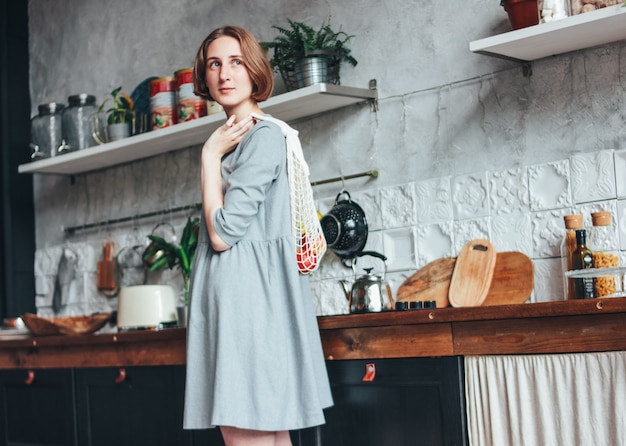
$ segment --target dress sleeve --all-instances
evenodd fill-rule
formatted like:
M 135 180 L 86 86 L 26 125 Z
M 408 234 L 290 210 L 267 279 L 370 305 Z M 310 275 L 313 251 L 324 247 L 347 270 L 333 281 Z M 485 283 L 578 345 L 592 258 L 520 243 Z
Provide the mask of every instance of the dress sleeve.
M 226 190 L 224 196 L 224 205 L 214 215 L 214 226 L 222 240 L 232 246 L 244 237 L 251 222 L 257 213 L 259 208 L 265 199 L 267 191 L 286 164 L 286 144 L 284 136 L 278 126 L 260 121 L 242 141 L 233 154 L 234 158 L 227 180 Z

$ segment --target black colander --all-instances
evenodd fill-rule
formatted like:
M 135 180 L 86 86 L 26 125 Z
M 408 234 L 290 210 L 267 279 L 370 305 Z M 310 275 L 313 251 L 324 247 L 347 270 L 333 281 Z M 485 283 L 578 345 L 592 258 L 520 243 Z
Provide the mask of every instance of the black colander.
M 333 208 L 322 218 L 321 223 L 322 230 L 328 246 L 333 252 L 343 259 L 351 259 L 357 256 L 363 249 L 367 240 L 368 230 L 367 222 L 364 211 L 358 204 L 352 201 L 347 191 L 341 191 L 337 196 Z M 339 199 L 345 195 L 348 199 Z

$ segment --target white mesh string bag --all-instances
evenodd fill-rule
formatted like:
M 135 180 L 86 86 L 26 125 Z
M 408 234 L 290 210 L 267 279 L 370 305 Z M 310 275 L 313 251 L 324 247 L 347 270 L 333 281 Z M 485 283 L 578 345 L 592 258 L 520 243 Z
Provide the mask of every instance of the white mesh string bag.
M 324 237 L 313 198 L 312 188 L 309 179 L 309 169 L 303 154 L 297 131 L 281 120 L 253 113 L 252 116 L 256 119 L 274 122 L 280 127 L 286 139 L 288 162 L 288 174 L 290 197 L 291 221 L 292 233 L 296 250 L 296 258 L 299 271 L 303 274 L 308 274 L 316 270 L 319 266 L 327 248 L 326 241 Z

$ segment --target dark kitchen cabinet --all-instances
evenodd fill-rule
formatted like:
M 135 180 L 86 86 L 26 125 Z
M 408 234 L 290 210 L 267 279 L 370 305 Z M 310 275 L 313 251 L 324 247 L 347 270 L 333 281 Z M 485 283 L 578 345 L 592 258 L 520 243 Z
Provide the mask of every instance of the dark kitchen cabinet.
M 182 429 L 185 367 L 181 366 L 126 367 L 122 375 L 119 368 L 91 368 L 60 370 L 35 370 L 32 383 L 27 383 L 27 370 L 0 371 L 0 446 L 72 446 L 199 445 L 224 446 L 219 430 L 186 431 Z M 462 446 L 467 444 L 463 375 L 463 359 L 459 357 L 327 361 L 335 406 L 326 410 L 326 425 L 291 433 L 293 446 L 440 446 Z M 375 364 L 376 372 L 371 382 L 362 381 L 369 363 Z
M 48 370 L 35 370 L 33 382 L 27 383 L 29 371 L 23 370 L 0 371 L 0 446 L 126 446 L 147 445 L 154 446 L 189 445 L 204 445 L 219 446 L 223 445 L 219 430 L 185 431 L 182 427 L 184 375 L 184 366 L 165 366 L 161 367 L 135 367 L 123 369 L 126 373 L 124 380 L 117 382 L 121 369 L 111 368 Z
M 153 446 L 190 445 L 224 445 L 218 429 L 199 431 L 187 431 L 182 428 L 184 393 L 185 367 L 180 366 L 80 369 L 75 371 L 78 444 L 82 446 L 125 446 L 148 445 Z
M 190 444 L 182 427 L 182 416 L 184 381 L 184 367 L 171 367 L 137 367 L 121 369 L 113 368 L 91 369 L 79 369 L 75 370 L 77 419 L 79 427 L 78 441 L 81 446 L 106 446 L 114 444 L 118 446 L 145 445 L 175 445 Z
M 463 359 L 459 357 L 444 357 L 440 358 L 422 358 L 334 361 L 327 362 L 335 405 L 326 411 L 326 424 L 318 429 L 311 429 L 302 433 L 302 446 L 421 446 L 460 446 L 468 444 L 466 427 L 463 366 Z M 366 374 L 366 365 L 375 364 L 375 375 L 372 381 L 362 381 Z
M 27 370 L 0 371 L 0 446 L 70 446 L 77 445 L 74 404 L 73 370 L 36 370 L 30 379 Z
M 33 198 L 33 177 L 18 174 L 18 166 L 30 160 L 30 122 L 28 24 L 28 2 L 19 1 L 15 2 L 3 1 L 0 5 L 0 194 L 0 275 L 0 319 L 7 317 L 15 317 L 27 311 L 31 312 L 35 310 L 34 264 L 35 238 L 35 226 Z

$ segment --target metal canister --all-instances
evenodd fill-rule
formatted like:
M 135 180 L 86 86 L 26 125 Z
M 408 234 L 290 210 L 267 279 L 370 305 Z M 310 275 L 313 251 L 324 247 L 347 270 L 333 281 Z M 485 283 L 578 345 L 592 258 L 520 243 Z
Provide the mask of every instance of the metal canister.
M 185 68 L 175 72 L 176 86 L 178 118 L 178 122 L 183 122 L 199 118 L 207 115 L 207 103 L 202 99 L 194 94 L 193 77 L 193 68 Z
M 53 102 L 42 104 L 38 106 L 38 115 L 32 118 L 31 123 L 31 147 L 32 151 L 31 158 L 34 160 L 42 158 L 52 157 L 59 153 L 63 153 L 65 144 L 62 138 L 62 119 L 61 114 L 64 108 L 64 104 Z
M 68 97 L 68 108 L 64 109 L 62 115 L 62 125 L 63 135 L 70 151 L 79 150 L 98 145 L 91 132 L 91 117 L 97 110 L 96 101 L 96 97 L 89 94 L 84 93 L 73 95 Z
M 177 120 L 176 105 L 175 80 L 173 77 L 156 78 L 150 82 L 151 126 L 153 130 L 170 126 L 176 124 Z

